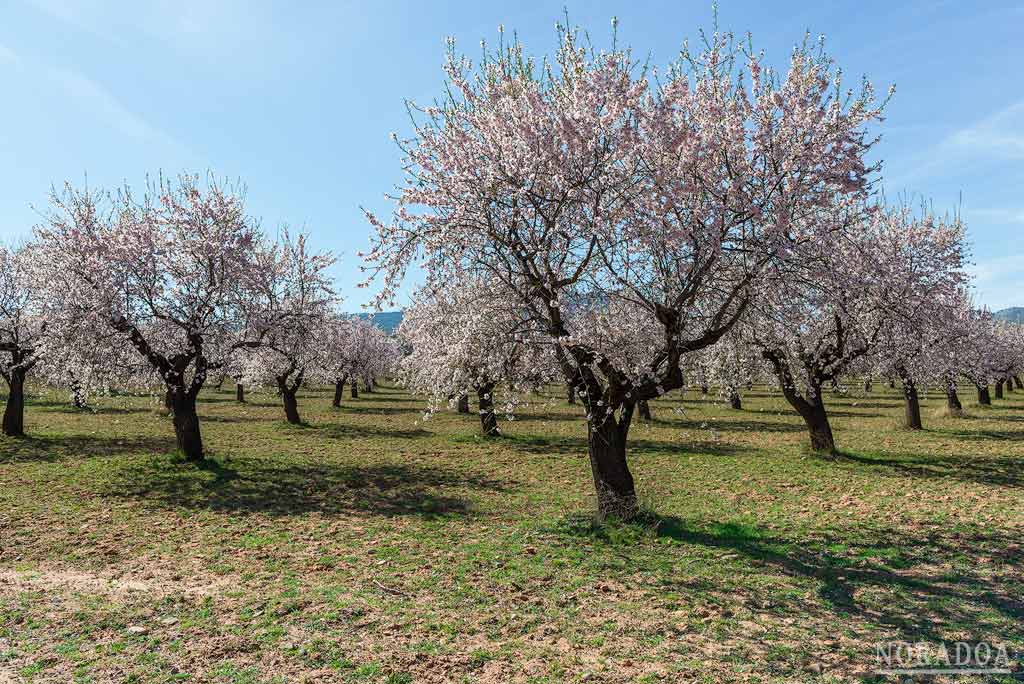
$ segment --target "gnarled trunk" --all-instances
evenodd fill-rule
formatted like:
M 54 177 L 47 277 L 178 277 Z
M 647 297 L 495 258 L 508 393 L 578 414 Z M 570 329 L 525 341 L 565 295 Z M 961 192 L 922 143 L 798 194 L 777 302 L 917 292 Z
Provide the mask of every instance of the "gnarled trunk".
M 640 416 L 643 421 L 647 422 L 652 422 L 652 415 L 649 404 L 647 400 L 639 400 L 637 403 L 637 409 Z
M 469 397 L 467 393 L 461 393 L 457 401 L 457 412 L 461 414 L 470 414 L 470 406 Z
M 1003 386 L 1004 382 L 1001 379 L 996 381 L 995 386 L 995 399 L 1004 399 L 1003 390 Z
M 490 437 L 501 436 L 493 406 L 493 393 L 494 384 L 484 384 L 477 387 L 478 411 L 480 416 L 482 433 L 485 437 Z
M 977 400 L 979 405 L 991 405 L 991 398 L 988 386 L 977 385 Z
M 950 415 L 958 416 L 962 414 L 963 408 L 957 392 L 957 388 L 951 381 L 947 381 L 945 385 L 945 389 L 947 400 L 947 410 Z
M 245 403 L 245 399 L 244 386 L 240 383 L 236 383 L 236 401 L 240 403 Z
M 202 461 L 204 457 L 203 447 L 198 416 L 196 410 L 196 394 L 179 386 L 169 388 L 166 394 L 166 398 L 170 404 L 178 449 L 186 460 L 194 462 Z
M 737 390 L 732 390 L 729 397 L 730 407 L 735 410 L 742 410 L 742 403 L 741 398 Z
M 919 430 L 923 429 L 918 392 L 916 385 L 912 380 L 903 380 L 903 390 L 905 402 L 905 417 L 904 424 L 906 428 L 914 430 Z
M 344 378 L 336 381 L 334 394 L 332 402 L 332 406 L 336 408 L 340 408 L 343 395 L 344 387 L 347 380 Z
M 626 443 L 634 406 L 630 404 L 624 404 L 618 421 L 611 413 L 597 412 L 601 418 L 588 420 L 588 448 L 598 505 L 598 512 L 601 518 L 614 517 L 628 520 L 635 517 L 639 511 L 633 478 L 629 470 L 626 458 Z
M 286 419 L 290 424 L 301 424 L 301 419 L 298 412 L 297 393 L 302 384 L 303 374 L 300 372 L 296 377 L 293 383 L 288 382 L 290 375 L 279 376 L 276 378 L 280 395 L 281 395 Z
M 3 417 L 2 428 L 5 435 L 13 437 L 19 437 L 24 436 L 24 411 L 25 407 L 24 386 L 26 371 L 22 368 L 14 368 L 8 371 L 7 377 L 9 390 Z
M 804 420 L 809 432 L 812 450 L 831 454 L 835 453 L 834 439 L 823 400 L 820 384 L 812 387 L 813 395 L 808 399 L 798 395 L 793 387 L 783 388 L 784 395 L 790 404 Z

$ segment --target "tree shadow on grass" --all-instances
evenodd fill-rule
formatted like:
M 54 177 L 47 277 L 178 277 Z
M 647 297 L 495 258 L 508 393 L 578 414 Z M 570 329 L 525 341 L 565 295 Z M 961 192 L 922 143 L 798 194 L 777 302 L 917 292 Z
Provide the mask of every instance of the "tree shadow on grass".
M 95 435 L 63 435 L 56 437 L 31 435 L 23 438 L 0 438 L 0 463 L 27 462 L 55 462 L 67 459 L 84 459 L 97 457 L 144 453 L 166 453 L 174 449 L 175 443 L 172 435 L 165 437 L 99 437 Z
M 198 466 L 164 459 L 137 460 L 123 465 L 111 485 L 103 492 L 104 496 L 136 501 L 143 505 L 176 508 L 200 509 L 237 514 L 260 514 L 276 516 L 298 516 L 314 512 L 329 515 L 359 513 L 388 516 L 415 515 L 429 517 L 473 514 L 471 494 L 479 491 L 504 492 L 511 484 L 471 473 L 461 473 L 434 467 L 405 464 L 344 465 L 317 463 L 283 463 L 277 460 L 244 458 L 225 462 L 209 459 Z
M 702 420 L 680 419 L 666 419 L 662 421 L 655 419 L 655 423 L 662 423 L 666 426 L 689 430 L 716 430 L 724 432 L 804 432 L 808 429 L 804 425 L 792 422 L 776 422 L 751 419 L 731 419 L 710 418 Z
M 898 476 L 968 482 L 1009 487 L 1021 487 L 1024 483 L 1024 458 L 995 456 L 947 454 L 939 455 L 876 456 L 843 451 L 837 454 L 836 459 L 872 466 L 890 476 Z
M 358 414 L 362 415 L 367 414 L 373 415 L 408 414 L 423 414 L 426 409 L 426 405 L 422 408 L 412 407 L 397 407 L 384 405 L 378 406 L 372 406 L 364 404 L 360 405 L 347 404 L 343 401 L 341 407 L 332 407 L 336 410 L 340 410 L 343 413 Z
M 407 439 L 427 437 L 434 434 L 419 427 L 409 428 L 392 428 L 376 426 L 332 423 L 324 424 L 308 424 L 301 426 L 287 426 L 293 429 L 305 429 L 329 439 L 367 439 L 380 438 Z
M 756 451 L 748 447 L 711 440 L 707 441 L 691 441 L 669 442 L 632 437 L 628 439 L 626 450 L 628 459 L 638 459 L 650 455 L 667 455 L 676 456 L 700 454 L 722 456 L 729 456 Z M 551 437 L 529 434 L 507 434 L 502 437 L 501 442 L 525 453 L 544 455 L 560 455 L 573 454 L 583 456 L 588 455 L 588 444 L 586 439 L 579 437 Z
M 724 550 L 740 555 L 745 563 L 801 580 L 814 580 L 822 605 L 820 609 L 802 599 L 803 592 L 777 592 L 770 594 L 771 614 L 803 619 L 816 614 L 833 621 L 836 616 L 854 616 L 869 623 L 896 631 L 904 641 L 942 641 L 954 623 L 977 639 L 997 633 L 1003 639 L 1024 637 L 1024 607 L 1019 580 L 1007 581 L 1005 577 L 989 576 L 975 566 L 954 573 L 936 567 L 946 560 L 952 563 L 966 550 L 958 542 L 942 543 L 929 536 L 914 537 L 884 529 L 853 546 L 845 541 L 850 531 L 838 531 L 827 539 L 785 539 L 744 523 L 692 523 L 673 516 L 655 517 L 636 524 L 595 524 L 592 517 L 567 516 L 559 531 L 570 536 L 593 539 L 620 551 L 624 545 L 636 546 L 644 537 L 667 538 L 677 543 Z M 1015 539 L 1011 534 L 977 531 L 972 550 L 992 556 L 994 549 L 1003 549 Z M 623 534 L 622 527 L 641 527 L 639 534 Z M 1016 635 L 1006 634 L 1007 623 L 1016 625 Z M 645 555 L 637 554 L 632 562 L 645 563 Z M 899 555 L 895 560 L 890 557 L 895 549 Z

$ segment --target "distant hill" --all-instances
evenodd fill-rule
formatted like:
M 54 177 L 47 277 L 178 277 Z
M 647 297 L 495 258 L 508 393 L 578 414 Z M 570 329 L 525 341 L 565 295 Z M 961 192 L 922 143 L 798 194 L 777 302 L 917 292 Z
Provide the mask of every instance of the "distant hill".
M 389 311 L 391 312 L 363 313 L 358 313 L 354 315 L 364 319 L 371 319 L 376 325 L 389 334 L 395 333 L 402 320 L 402 311 Z
M 1010 307 L 993 313 L 994 317 L 1005 320 L 1017 323 L 1024 323 L 1024 307 Z

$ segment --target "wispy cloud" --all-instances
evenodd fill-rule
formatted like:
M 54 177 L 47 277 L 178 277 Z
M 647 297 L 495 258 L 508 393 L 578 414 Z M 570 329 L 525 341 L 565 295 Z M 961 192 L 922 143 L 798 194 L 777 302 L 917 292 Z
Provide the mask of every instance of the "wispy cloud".
M 1009 106 L 970 126 L 957 131 L 948 138 L 946 143 L 953 148 L 972 154 L 979 152 L 1013 159 L 1024 158 L 1024 100 Z
M 141 118 L 126 108 L 108 91 L 96 82 L 80 73 L 58 68 L 48 68 L 47 74 L 51 81 L 58 85 L 65 95 L 72 99 L 74 103 L 106 122 L 128 137 L 139 140 L 166 137 Z
M 1024 254 L 1015 254 L 980 260 L 967 269 L 974 277 L 974 285 L 978 295 L 978 300 L 993 310 L 997 310 L 1011 306 L 1024 306 L 1024 275 L 1020 266 L 1024 261 Z
M 17 53 L 8 47 L 0 43 L 0 63 L 19 64 L 20 59 Z
M 979 209 L 970 209 L 965 212 L 971 217 L 976 217 L 987 222 L 1009 224 L 1024 224 L 1024 208 L 981 208 Z

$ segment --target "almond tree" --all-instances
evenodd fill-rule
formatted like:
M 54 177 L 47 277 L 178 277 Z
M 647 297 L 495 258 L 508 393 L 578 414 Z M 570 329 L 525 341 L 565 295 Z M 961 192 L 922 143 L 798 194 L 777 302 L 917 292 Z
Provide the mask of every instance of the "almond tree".
M 906 208 L 859 207 L 854 205 L 835 207 L 814 217 L 817 224 L 837 227 L 828 241 L 807 242 L 799 269 L 781 268 L 765 281 L 755 306 L 756 313 L 747 327 L 749 339 L 760 348 L 765 359 L 771 364 L 785 398 L 807 423 L 812 450 L 833 453 L 835 446 L 822 391 L 827 384 L 839 380 L 855 361 L 872 352 L 887 338 L 893 347 L 890 357 L 903 375 L 905 386 L 916 397 L 916 387 L 910 368 L 912 353 L 906 340 L 926 326 L 930 301 L 953 297 L 963 281 L 962 265 L 963 231 L 958 221 L 946 222 L 931 216 L 915 219 Z
M 115 331 L 143 357 L 162 381 L 173 420 L 178 449 L 188 460 L 197 461 L 205 457 L 195 401 L 210 372 L 219 372 L 238 349 L 258 347 L 266 333 L 282 320 L 281 314 L 269 314 L 262 255 L 268 249 L 256 223 L 246 215 L 242 194 L 230 185 L 192 175 L 149 182 L 140 198 L 127 186 L 112 194 L 65 186 L 62 192 L 53 191 L 47 220 L 36 229 L 47 286 L 50 310 L 66 325 Z
M 398 335 L 412 350 L 400 363 L 402 381 L 413 391 L 429 397 L 429 413 L 443 405 L 473 394 L 476 398 L 483 436 L 490 437 L 500 436 L 495 406 L 495 390 L 500 384 L 508 398 L 503 410 L 510 414 L 522 393 L 538 388 L 553 377 L 549 338 L 538 333 L 499 282 L 478 278 L 460 280 L 456 285 L 429 283 L 417 292 L 411 305 L 405 310 Z
M 517 42 L 486 55 L 478 69 L 451 48 L 446 66 L 450 95 L 441 106 L 424 108 L 413 139 L 401 142 L 407 178 L 394 197 L 398 208 L 389 222 L 367 215 L 376 231 L 367 260 L 383 291 L 377 305 L 389 301 L 410 265 L 418 262 L 440 282 L 458 283 L 467 273 L 485 273 L 498 280 L 550 339 L 562 375 L 575 389 L 586 409 L 590 461 L 600 513 L 631 517 L 638 511 L 634 483 L 626 459 L 626 440 L 636 404 L 683 385 L 680 364 L 683 356 L 716 343 L 739 319 L 748 305 L 752 284 L 770 261 L 788 259 L 793 226 L 816 207 L 829 205 L 836 195 L 863 194 L 872 167 L 863 160 L 871 145 L 863 126 L 880 115 L 869 85 L 858 95 L 844 93 L 835 66 L 822 52 L 806 45 L 793 51 L 788 72 L 781 76 L 765 66 L 763 56 L 735 49 L 731 34 L 715 32 L 698 54 L 687 51 L 655 85 L 638 69 L 628 50 L 595 51 L 582 46 L 576 32 L 563 30 L 559 49 L 551 61 L 535 62 Z M 627 354 L 607 343 L 624 338 L 640 341 L 640 348 Z M 573 306 L 596 312 L 591 316 L 571 316 Z M 656 330 L 654 335 L 633 335 L 630 330 Z
M 302 423 L 298 410 L 297 394 L 307 377 L 322 366 L 319 359 L 323 347 L 322 328 L 337 301 L 326 271 L 336 260 L 329 254 L 312 254 L 307 250 L 306 236 L 301 234 L 294 238 L 285 230 L 276 244 L 258 254 L 259 267 L 252 275 L 264 303 L 257 328 L 266 331 L 257 348 L 242 348 L 240 354 L 244 368 L 242 376 L 246 384 L 254 385 L 272 381 L 281 397 L 286 419 L 290 424 Z
M 0 243 L 0 352 L 3 356 L 0 362 L 0 372 L 9 389 L 1 427 L 5 436 L 24 436 L 25 384 L 29 372 L 38 364 L 43 353 L 47 329 L 45 313 L 45 301 L 32 267 L 35 256 L 33 246 L 9 247 Z

